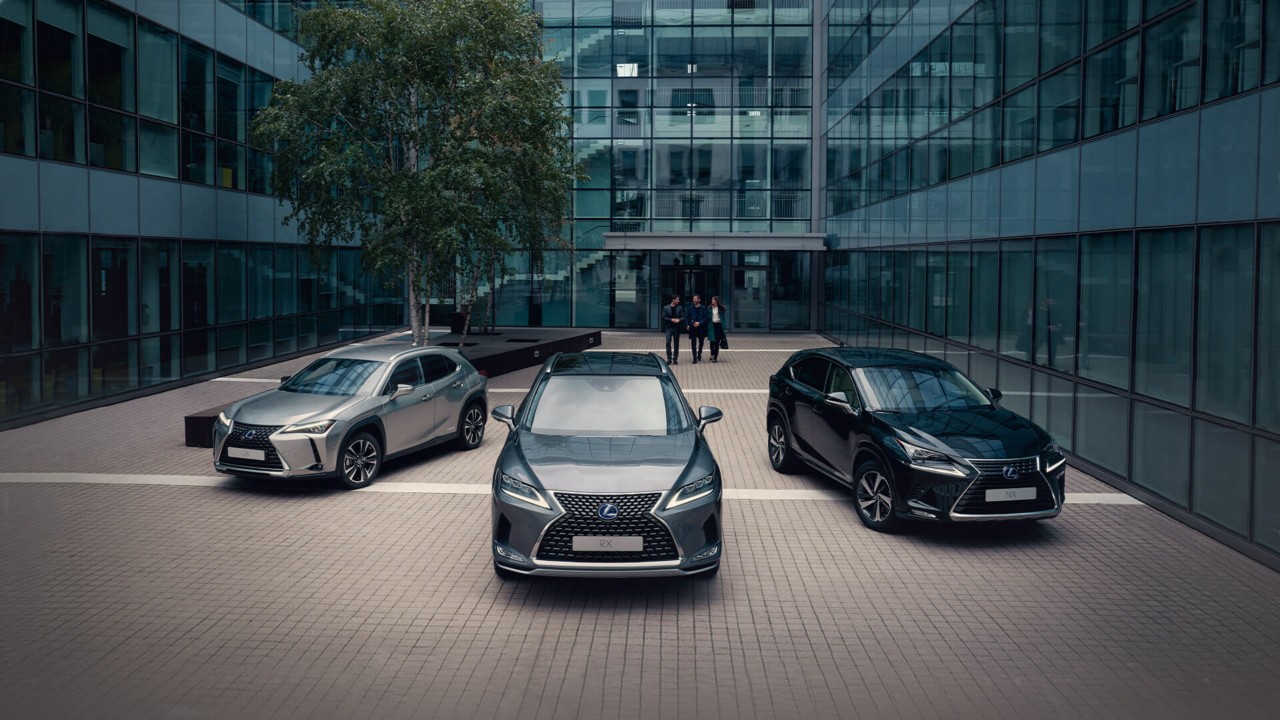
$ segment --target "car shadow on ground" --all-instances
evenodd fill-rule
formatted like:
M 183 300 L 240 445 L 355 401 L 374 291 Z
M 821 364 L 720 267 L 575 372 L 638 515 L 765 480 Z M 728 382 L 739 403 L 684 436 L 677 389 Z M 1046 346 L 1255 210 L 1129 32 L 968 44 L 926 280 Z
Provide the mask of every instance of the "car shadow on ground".
M 638 603 L 660 603 L 693 597 L 716 599 L 724 592 L 724 572 L 730 567 L 726 565 L 721 575 L 712 577 L 594 578 L 570 578 L 539 576 L 510 579 L 496 579 L 502 592 L 493 596 L 497 602 L 509 602 L 513 608 L 526 608 L 530 595 L 536 595 L 540 607 L 555 606 L 580 607 L 584 604 L 599 606 L 623 605 L 632 606 Z
M 260 478 L 244 476 L 228 476 L 222 486 L 222 490 L 265 496 L 274 496 L 325 495 L 352 492 L 342 487 L 338 480 L 332 477 L 316 478 Z M 389 475 L 421 463 L 429 462 L 437 458 L 457 451 L 447 443 L 414 452 L 385 462 L 379 473 L 379 477 L 374 483 L 387 479 Z

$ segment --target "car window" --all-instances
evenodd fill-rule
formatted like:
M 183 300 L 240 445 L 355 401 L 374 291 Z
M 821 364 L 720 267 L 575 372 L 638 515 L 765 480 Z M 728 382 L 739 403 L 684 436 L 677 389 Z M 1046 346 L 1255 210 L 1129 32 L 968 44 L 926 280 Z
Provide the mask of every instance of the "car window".
M 803 359 L 793 367 L 793 374 L 797 381 L 815 390 L 823 390 L 829 362 L 822 358 L 813 357 Z
M 416 359 L 403 361 L 397 365 L 387 383 L 384 394 L 390 394 L 400 384 L 416 387 L 423 384 L 422 375 L 420 366 Z
M 278 389 L 287 392 L 310 394 L 347 396 L 355 394 L 384 363 L 378 361 L 342 358 L 321 358 L 294 375 Z
M 990 400 L 974 385 L 957 370 L 940 368 L 910 368 L 874 367 L 858 369 L 859 380 L 866 391 L 867 406 L 874 411 L 888 411 L 914 413 L 955 410 L 972 410 L 990 406 Z
M 840 392 L 845 392 L 853 403 L 857 404 L 858 395 L 850 373 L 842 367 L 834 366 L 829 374 L 827 381 L 827 387 L 826 391 L 828 395 Z
M 430 354 L 419 357 L 425 382 L 430 383 L 445 378 L 454 372 L 458 366 L 453 360 L 443 355 L 435 354 Z
M 549 435 L 639 436 L 668 435 L 686 431 L 691 428 L 691 422 L 676 389 L 656 377 L 638 376 L 570 376 L 552 376 L 541 388 L 533 403 L 529 428 L 531 432 Z

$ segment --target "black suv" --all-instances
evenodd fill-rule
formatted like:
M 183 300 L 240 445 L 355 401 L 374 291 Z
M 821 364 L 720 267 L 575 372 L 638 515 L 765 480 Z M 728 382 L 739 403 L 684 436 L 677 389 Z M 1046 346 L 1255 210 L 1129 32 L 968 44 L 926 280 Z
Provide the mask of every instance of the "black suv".
M 1058 516 L 1064 499 L 1065 458 L 1047 433 L 1035 424 L 998 405 L 999 391 L 983 391 L 952 365 L 927 355 L 903 350 L 871 348 L 826 348 L 796 352 L 770 380 L 767 426 L 770 462 L 779 473 L 795 469 L 800 461 L 853 488 L 859 519 L 872 530 L 891 531 L 904 519 L 943 521 L 1033 520 Z

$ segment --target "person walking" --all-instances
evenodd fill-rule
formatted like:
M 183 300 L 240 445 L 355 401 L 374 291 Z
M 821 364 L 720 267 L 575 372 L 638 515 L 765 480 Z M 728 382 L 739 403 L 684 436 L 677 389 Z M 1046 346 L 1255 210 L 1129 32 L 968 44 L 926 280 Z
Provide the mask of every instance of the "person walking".
M 694 293 L 692 306 L 687 310 L 685 320 L 690 336 L 690 343 L 693 356 L 693 363 L 697 364 L 701 359 L 704 344 L 707 336 L 709 320 L 709 314 L 706 307 L 702 304 L 700 295 Z
M 685 310 L 681 304 L 679 295 L 673 295 L 669 304 L 662 309 L 662 324 L 664 332 L 667 362 L 672 365 L 677 364 L 681 340 L 685 327 Z
M 719 296 L 712 296 L 708 308 L 709 317 L 707 338 L 710 344 L 711 360 L 714 363 L 718 362 L 718 355 L 722 346 L 727 347 L 728 310 L 721 302 Z

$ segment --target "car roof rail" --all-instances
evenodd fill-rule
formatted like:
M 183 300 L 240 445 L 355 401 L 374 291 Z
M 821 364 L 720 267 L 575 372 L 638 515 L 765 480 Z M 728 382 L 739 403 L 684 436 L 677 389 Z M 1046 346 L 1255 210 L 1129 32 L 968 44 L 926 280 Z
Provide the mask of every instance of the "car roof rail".
M 648 354 L 654 358 L 660 368 L 661 368 L 664 375 L 668 374 L 668 367 L 661 360 L 660 356 L 655 352 L 649 352 Z
M 550 356 L 544 364 L 544 373 L 549 374 L 551 373 L 559 356 L 563 354 L 563 352 L 557 352 Z

